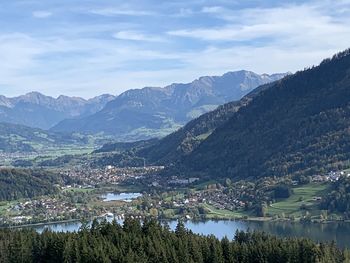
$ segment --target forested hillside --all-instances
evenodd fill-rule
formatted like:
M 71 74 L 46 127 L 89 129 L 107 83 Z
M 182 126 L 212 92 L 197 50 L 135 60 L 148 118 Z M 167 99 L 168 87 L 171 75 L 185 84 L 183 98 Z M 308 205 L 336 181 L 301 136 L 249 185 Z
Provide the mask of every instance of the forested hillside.
M 266 84 L 258 87 L 240 100 L 227 103 L 210 112 L 206 113 L 191 121 L 183 127 L 161 139 L 154 139 L 132 142 L 124 142 L 106 144 L 100 149 L 95 151 L 95 153 L 118 152 L 114 155 L 110 155 L 109 161 L 113 161 L 113 158 L 118 159 L 122 153 L 125 156 L 138 159 L 141 157 L 146 159 L 148 164 L 156 164 L 165 165 L 179 161 L 183 157 L 189 154 L 217 128 L 227 121 L 239 108 L 246 105 L 258 94 L 262 91 L 270 87 L 273 84 Z
M 258 94 L 262 91 L 270 87 L 273 84 L 268 84 L 258 87 L 240 100 L 231 102 L 218 107 L 218 108 L 199 117 L 191 121 L 182 128 L 160 140 L 155 142 L 149 146 L 140 149 L 136 151 L 136 154 L 146 158 L 149 163 L 152 163 L 166 165 L 170 163 L 174 163 L 189 154 L 217 128 L 226 122 L 241 107 L 246 105 Z
M 47 231 L 39 234 L 32 230 L 0 230 L 0 262 L 53 262 L 78 262 L 88 263 L 105 262 L 125 262 L 131 263 L 135 262 L 174 263 L 188 263 L 192 262 L 203 263 L 267 262 L 272 263 L 291 262 L 295 263 L 338 262 L 348 262 L 349 258 L 347 251 L 342 251 L 333 244 L 316 244 L 306 239 L 281 239 L 261 233 L 249 233 L 237 232 L 234 241 L 230 241 L 226 238 L 219 240 L 212 236 L 200 236 L 187 231 L 181 223 L 177 226 L 175 233 L 161 226 L 159 222 L 148 219 L 142 226 L 139 221 L 126 219 L 123 226 L 113 223 L 93 223 L 91 229 L 84 227 L 79 233 L 54 233 Z
M 50 194 L 58 192 L 58 185 L 63 185 L 70 182 L 69 178 L 43 170 L 16 169 L 6 168 L 0 168 L 0 201 L 7 200 L 15 200 L 21 198 L 31 198 L 35 196 L 44 195 Z
M 348 177 L 341 177 L 338 181 L 333 184 L 331 190 L 322 200 L 321 205 L 320 205 L 322 209 L 327 210 L 331 212 L 338 212 L 343 214 L 346 216 L 350 216 L 350 178 Z
M 348 50 L 322 62 L 319 66 L 308 69 L 287 77 L 261 92 L 249 103 L 245 107 L 241 107 L 226 123 L 218 128 L 178 165 L 171 172 L 198 174 L 214 177 L 237 177 L 242 178 L 268 176 L 280 176 L 290 174 L 312 174 L 324 172 L 331 169 L 340 169 L 349 165 L 350 151 L 350 51 Z

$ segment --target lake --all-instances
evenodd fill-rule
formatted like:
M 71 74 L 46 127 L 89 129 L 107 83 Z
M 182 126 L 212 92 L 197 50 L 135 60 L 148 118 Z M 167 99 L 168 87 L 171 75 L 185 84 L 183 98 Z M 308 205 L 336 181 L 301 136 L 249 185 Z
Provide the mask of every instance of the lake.
M 318 242 L 329 242 L 333 240 L 342 248 L 346 247 L 350 249 L 350 223 L 340 223 L 318 224 L 314 223 L 310 224 L 306 224 L 287 222 L 263 222 L 243 221 L 209 220 L 200 222 L 190 221 L 186 221 L 185 226 L 189 229 L 198 234 L 209 235 L 213 235 L 220 239 L 226 236 L 230 239 L 233 239 L 236 231 L 239 230 L 246 231 L 251 230 L 249 231 L 257 230 L 266 232 L 270 234 L 282 237 L 306 237 Z M 34 227 L 38 232 L 42 232 L 46 228 L 50 229 L 57 232 L 68 232 L 77 231 L 81 225 L 80 222 L 70 222 L 68 223 L 49 224 L 47 225 Z M 168 221 L 170 228 L 174 230 L 177 224 L 177 221 Z M 118 222 L 123 223 L 120 219 Z
M 119 201 L 130 202 L 135 199 L 143 195 L 140 193 L 119 193 L 121 194 L 113 193 L 107 193 L 102 195 L 101 194 L 101 199 L 102 198 L 104 202 L 115 201 Z

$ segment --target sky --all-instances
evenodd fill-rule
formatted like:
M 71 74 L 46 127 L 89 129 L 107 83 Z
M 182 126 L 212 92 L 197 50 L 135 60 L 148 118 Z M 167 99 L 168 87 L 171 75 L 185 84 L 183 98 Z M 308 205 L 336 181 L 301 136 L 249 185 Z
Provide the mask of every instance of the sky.
M 151 0 L 79 0 L 1 0 L 0 8 L 0 94 L 12 97 L 32 91 L 36 91 L 56 97 L 61 94 L 88 98 L 105 93 L 116 95 L 128 89 L 188 82 L 205 75 L 221 75 L 226 72 L 244 69 L 260 73 L 293 72 L 317 64 L 324 58 L 350 47 L 350 0 L 285 1 L 265 0 L 247 0 L 243 1 L 227 0 L 175 0 L 171 1 Z

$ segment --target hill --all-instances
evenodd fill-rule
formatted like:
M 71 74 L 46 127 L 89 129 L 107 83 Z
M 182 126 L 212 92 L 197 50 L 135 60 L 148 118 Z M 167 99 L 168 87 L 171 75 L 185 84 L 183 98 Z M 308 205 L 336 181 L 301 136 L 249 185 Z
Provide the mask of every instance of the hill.
M 37 92 L 30 92 L 30 93 L 20 96 L 12 98 L 8 98 L 4 96 L 0 96 L 0 122 L 5 122 L 24 125 L 37 128 L 48 129 L 64 119 L 69 118 L 73 118 L 90 115 L 102 109 L 110 100 L 114 99 L 114 96 L 110 95 L 103 95 L 87 100 L 82 98 L 74 97 L 60 96 L 57 98 L 46 96 Z
M 334 56 L 332 59 L 324 60 L 319 66 L 308 69 L 287 77 L 261 92 L 249 103 L 245 106 L 240 108 L 228 121 L 218 128 L 190 154 L 181 160 L 172 172 L 196 174 L 213 177 L 252 178 L 264 176 L 280 176 L 289 174 L 300 175 L 309 175 L 349 166 L 350 154 L 350 49 Z
M 0 123 L 0 152 L 32 152 L 39 151 L 45 148 L 61 145 L 82 144 L 86 144 L 86 138 L 83 136 L 76 136 L 67 134 L 63 134 L 45 131 L 37 128 L 33 128 L 21 125 L 16 124 L 4 123 Z
M 7 200 L 15 200 L 21 198 L 30 198 L 41 195 L 46 195 L 50 194 L 57 193 L 59 189 L 56 185 L 63 185 L 71 181 L 69 178 L 43 170 L 39 170 L 0 168 L 0 201 Z
M 195 149 L 217 128 L 224 124 L 236 112 L 242 107 L 246 105 L 256 96 L 262 91 L 270 87 L 273 84 L 266 84 L 257 88 L 244 97 L 240 100 L 227 103 L 210 112 L 206 113 L 191 121 L 183 127 L 169 135 L 144 147 L 136 149 L 136 154 L 145 158 L 146 158 L 148 163 L 166 165 L 170 163 L 175 163 L 191 153 Z
M 100 111 L 92 115 L 82 118 L 71 120 L 65 120 L 52 128 L 53 131 L 70 132 L 76 131 L 87 133 L 97 133 L 102 132 L 115 135 L 121 140 L 140 140 L 155 137 L 160 137 L 168 134 L 175 130 L 190 120 L 199 116 L 204 113 L 214 109 L 218 106 L 233 100 L 238 100 L 245 95 L 258 86 L 279 79 L 286 74 L 260 75 L 247 71 L 238 71 L 236 72 L 229 72 L 221 76 L 207 77 L 202 77 L 188 84 L 173 84 L 163 88 L 147 87 L 142 89 L 128 90 L 109 103 Z

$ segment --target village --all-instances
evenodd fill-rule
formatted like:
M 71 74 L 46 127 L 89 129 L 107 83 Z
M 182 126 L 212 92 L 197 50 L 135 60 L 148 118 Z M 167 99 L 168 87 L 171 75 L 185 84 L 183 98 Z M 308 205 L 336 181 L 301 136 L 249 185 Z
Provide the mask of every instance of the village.
M 166 219 L 185 218 L 190 219 L 203 218 L 209 209 L 213 209 L 229 211 L 247 211 L 253 208 L 257 202 L 264 202 L 270 204 L 274 202 L 273 190 L 275 185 L 285 184 L 295 188 L 300 182 L 289 178 L 265 178 L 252 183 L 244 181 L 232 182 L 228 179 L 224 182 L 210 183 L 204 184 L 197 177 L 183 178 L 175 176 L 167 177 L 159 176 L 159 172 L 163 170 L 162 166 L 139 167 L 117 168 L 109 165 L 101 169 L 81 168 L 61 170 L 60 173 L 76 179 L 78 183 L 61 186 L 59 194 L 52 196 L 44 196 L 29 200 L 21 200 L 10 203 L 0 217 L 0 225 L 17 225 L 44 222 L 50 222 L 72 220 L 79 220 L 107 215 L 120 218 L 130 216 L 145 217 L 151 215 Z M 113 186 L 117 187 L 121 185 L 136 186 L 142 194 L 130 202 L 129 201 L 103 202 L 100 197 L 103 191 L 113 191 Z M 350 176 L 346 171 L 333 171 L 323 175 L 315 175 L 306 179 L 310 182 L 319 183 L 329 183 L 336 182 L 342 176 Z M 322 197 L 314 197 L 318 202 Z
M 154 176 L 164 168 L 164 166 L 158 166 L 136 167 L 132 167 L 120 168 L 109 165 L 103 168 L 90 168 L 89 166 L 79 167 L 71 169 L 61 169 L 60 173 L 81 181 L 81 186 L 90 187 L 98 185 L 102 183 L 105 184 L 118 184 L 130 180 L 137 180 L 141 178 Z

